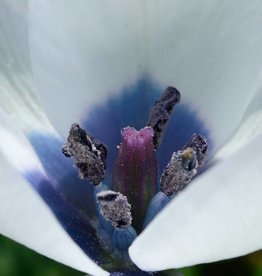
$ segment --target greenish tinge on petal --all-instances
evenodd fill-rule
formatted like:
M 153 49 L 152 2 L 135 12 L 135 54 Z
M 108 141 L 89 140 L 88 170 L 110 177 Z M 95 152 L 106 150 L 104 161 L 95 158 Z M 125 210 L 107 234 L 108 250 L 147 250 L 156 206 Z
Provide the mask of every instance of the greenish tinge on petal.
M 196 179 L 194 183 L 178 196 L 144 231 L 135 241 L 129 250 L 131 258 L 141 269 L 151 270 L 189 266 L 194 264 L 211 262 L 243 255 L 257 250 L 262 247 L 262 222 L 261 217 L 262 203 L 261 198 L 262 188 L 261 181 L 262 175 L 260 167 L 262 163 L 262 157 L 259 150 L 262 145 L 261 133 L 244 147 L 223 161 L 212 167 Z

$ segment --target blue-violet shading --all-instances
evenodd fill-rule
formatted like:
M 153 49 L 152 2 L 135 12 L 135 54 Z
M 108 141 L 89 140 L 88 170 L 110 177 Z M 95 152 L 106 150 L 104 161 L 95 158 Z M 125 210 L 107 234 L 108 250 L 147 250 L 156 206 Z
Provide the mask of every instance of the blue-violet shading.
M 110 221 L 106 220 L 101 214 L 97 199 L 97 194 L 102 191 L 108 190 L 115 187 L 119 193 L 121 184 L 111 181 L 113 175 L 121 175 L 118 162 L 122 158 L 119 150 L 125 141 L 121 144 L 121 130 L 130 125 L 134 134 L 144 128 L 148 121 L 148 115 L 153 105 L 159 97 L 161 89 L 153 81 L 146 77 L 142 79 L 135 84 L 125 88 L 116 96 L 110 98 L 103 104 L 94 107 L 85 119 L 80 122 L 81 126 L 88 130 L 88 134 L 92 132 L 92 137 L 101 140 L 109 151 L 108 155 L 104 161 L 105 169 L 104 181 L 95 187 L 88 181 L 78 178 L 76 170 L 72 168 L 72 162 L 61 154 L 61 148 L 64 143 L 63 141 L 32 132 L 29 138 L 39 157 L 48 175 L 48 180 L 36 172 L 30 172 L 25 175 L 52 210 L 57 218 L 64 228 L 73 239 L 85 252 L 94 261 L 109 271 L 125 271 L 131 275 L 144 274 L 130 261 L 126 249 L 126 254 L 118 253 L 119 249 L 115 248 L 114 241 L 120 241 L 120 248 L 122 239 L 119 234 L 112 235 L 116 232 L 123 233 L 122 229 L 114 229 Z M 148 187 L 149 195 L 145 192 L 137 193 L 145 196 L 145 206 L 139 219 L 134 219 L 137 211 L 133 212 L 131 207 L 132 219 L 137 228 L 138 234 L 142 230 L 146 213 L 150 212 L 150 200 L 157 196 L 160 191 L 159 173 L 164 170 L 174 151 L 182 150 L 186 143 L 190 144 L 190 139 L 193 133 L 200 133 L 207 138 L 210 146 L 210 138 L 209 133 L 204 125 L 190 109 L 184 104 L 179 104 L 175 109 L 175 116 L 169 116 L 168 124 L 165 128 L 165 134 L 161 139 L 161 144 L 157 145 L 157 158 L 153 156 L 153 160 L 158 159 L 158 167 L 153 170 L 152 185 Z M 164 195 L 168 197 L 159 205 L 159 209 L 153 206 L 153 218 L 166 204 L 174 195 L 170 196 Z M 143 199 L 139 198 L 134 205 L 144 204 Z M 131 230 L 131 240 L 136 234 Z M 125 137 L 124 130 L 122 136 Z M 121 259 L 123 255 L 125 260 Z

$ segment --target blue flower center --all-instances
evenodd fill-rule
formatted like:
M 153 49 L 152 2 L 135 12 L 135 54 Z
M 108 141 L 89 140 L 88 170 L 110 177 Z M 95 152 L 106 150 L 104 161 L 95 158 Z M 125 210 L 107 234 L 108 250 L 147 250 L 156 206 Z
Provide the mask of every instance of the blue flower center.
M 123 243 L 123 239 L 130 240 L 127 244 L 131 241 L 134 234 L 131 230 L 125 235 L 121 229 L 117 229 L 119 233 L 113 236 L 113 225 L 102 216 L 97 203 L 97 193 L 113 188 L 111 180 L 115 165 L 115 160 L 118 160 L 118 151 L 117 147 L 121 142 L 121 129 L 127 126 L 132 126 L 138 130 L 144 127 L 148 119 L 148 115 L 152 106 L 162 92 L 160 88 L 148 78 L 143 78 L 134 85 L 125 88 L 114 97 L 109 98 L 105 103 L 94 107 L 85 119 L 80 122 L 81 126 L 90 132 L 95 137 L 107 145 L 108 151 L 105 174 L 105 179 L 102 184 L 95 188 L 85 181 L 79 179 L 69 160 L 62 157 L 60 149 L 62 142 L 35 134 L 31 135 L 30 139 L 52 181 L 41 180 L 35 181 L 36 175 L 31 172 L 29 179 L 53 211 L 65 229 L 86 253 L 99 264 L 112 271 L 117 267 L 132 265 L 128 259 L 126 248 L 119 248 Z M 183 148 L 190 139 L 193 133 L 200 133 L 210 140 L 209 134 L 204 124 L 198 118 L 196 113 L 182 103 L 177 106 L 174 114 L 171 118 L 162 141 L 157 150 L 158 167 L 157 172 L 158 191 L 160 188 L 159 177 L 166 167 L 173 153 Z M 147 203 L 144 212 L 149 219 L 144 216 L 136 230 L 140 232 L 144 225 L 148 224 L 155 215 L 170 199 L 156 192 L 151 203 Z M 122 249 L 126 254 L 119 253 Z M 123 263 L 122 256 L 126 259 Z M 137 215 L 132 213 L 133 218 Z M 118 248 L 113 244 L 118 244 Z

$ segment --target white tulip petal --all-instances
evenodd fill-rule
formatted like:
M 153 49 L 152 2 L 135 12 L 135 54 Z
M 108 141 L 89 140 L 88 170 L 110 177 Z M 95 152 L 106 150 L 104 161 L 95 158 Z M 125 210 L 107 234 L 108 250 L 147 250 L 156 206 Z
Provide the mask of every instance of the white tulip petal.
M 253 1 L 237 0 L 230 1 L 224 0 L 213 0 L 193 1 L 174 0 L 160 1 L 150 1 L 148 8 L 149 17 L 148 22 L 148 45 L 150 56 L 148 67 L 150 72 L 155 80 L 163 85 L 175 85 L 183 94 L 183 99 L 199 112 L 201 117 L 207 122 L 212 132 L 216 147 L 221 146 L 232 134 L 238 125 L 247 107 L 255 92 L 258 78 L 261 71 L 262 51 L 262 33 L 261 29 L 262 23 L 262 2 L 258 0 Z
M 237 127 L 247 107 L 255 92 L 256 82 L 261 68 L 262 46 L 261 19 L 262 7 L 261 1 L 230 1 L 204 0 L 200 3 L 192 0 L 186 2 L 181 0 L 151 1 L 105 2 L 89 1 L 32 1 L 30 18 L 31 52 L 35 78 L 43 103 L 54 124 L 65 132 L 69 125 L 81 112 L 86 111 L 93 105 L 104 100 L 106 94 L 115 92 L 147 74 L 162 86 L 175 85 L 182 91 L 184 99 L 208 122 L 218 147 L 228 139 Z M 227 123 L 221 124 L 221 114 Z M 52 94 L 52 103 L 49 99 Z
M 115 93 L 125 86 L 133 83 L 143 72 L 144 59 L 139 38 L 143 38 L 144 30 L 141 19 L 144 15 L 139 1 L 107 1 L 65 0 L 44 0 L 42 1 L 30 1 L 30 41 L 31 57 L 35 83 L 40 97 L 48 115 L 56 127 L 66 134 L 69 126 L 81 116 L 83 112 L 87 112 L 95 104 L 105 102 L 105 98 L 109 98 L 109 93 Z
M 30 175 L 30 172 L 36 172 L 44 179 L 47 177 L 43 168 L 31 145 L 23 134 L 18 130 L 15 127 L 2 110 L 0 113 L 0 206 L 0 232 L 5 235 L 27 246 L 48 257 L 82 271 L 96 275 L 107 275 L 107 273 L 100 268 L 90 259 L 85 254 L 66 233 L 64 229 L 55 218 L 52 212 L 30 185 L 21 175 Z
M 156 218 L 134 242 L 129 250 L 131 259 L 142 269 L 151 271 L 188 266 L 200 263 L 212 262 L 243 255 L 262 248 L 262 203 L 261 199 L 262 189 L 261 181 L 262 173 L 260 166 L 262 162 L 261 148 L 262 144 L 262 135 L 259 135 L 247 145 L 228 158 L 212 167 L 198 178 L 184 191 L 179 194 Z
M 90 259 L 85 254 L 66 233 L 62 227 L 55 218 L 53 214 L 39 196 L 20 175 L 7 164 L 7 160 L 0 155 L 0 229 L 0 233 L 50 258 L 84 272 L 94 275 L 109 275 Z
M 8 114 L 14 123 L 20 128 L 25 131 L 29 131 L 31 129 L 48 132 L 54 134 L 55 132 L 53 128 L 50 124 L 46 116 L 41 110 L 37 102 L 32 79 L 30 60 L 29 54 L 27 22 L 27 1 L 25 0 L 18 1 L 14 0 L 1 0 L 0 3 L 0 61 L 0 93 L 1 109 Z
M 257 91 L 251 102 L 248 107 L 243 117 L 239 126 L 235 132 L 233 136 L 216 154 L 215 159 L 217 160 L 221 160 L 227 157 L 234 152 L 242 147 L 253 139 L 257 135 L 262 134 L 262 75 L 258 84 Z
M 26 136 L 16 127 L 8 116 L 4 111 L 0 109 L 0 150 L 5 157 L 12 166 L 14 168 L 21 173 L 25 173 L 30 170 L 35 170 L 39 172 L 45 176 L 45 173 L 41 163 L 35 153 L 33 148 L 29 142 Z

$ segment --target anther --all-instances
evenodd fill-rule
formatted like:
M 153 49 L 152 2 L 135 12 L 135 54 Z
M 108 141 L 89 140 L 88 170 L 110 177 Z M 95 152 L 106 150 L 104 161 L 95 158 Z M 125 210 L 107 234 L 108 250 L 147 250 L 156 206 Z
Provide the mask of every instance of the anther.
M 80 178 L 88 180 L 97 186 L 104 179 L 105 165 L 106 158 L 107 152 L 105 145 L 88 134 L 85 130 L 76 123 L 71 126 L 68 138 L 66 144 L 62 148 L 62 152 L 66 157 L 70 157 L 73 161 L 74 165 L 77 167 Z
M 165 130 L 169 120 L 172 114 L 174 107 L 180 100 L 180 93 L 176 88 L 172 87 L 168 87 L 162 95 L 155 103 L 151 110 L 149 115 L 149 119 L 147 125 L 152 127 L 154 131 L 154 136 L 153 140 L 154 144 L 154 147 L 157 148 L 159 144 L 160 144 Z
M 174 194 L 185 188 L 186 185 L 191 182 L 192 178 L 196 174 L 196 170 L 193 168 L 191 168 L 191 164 L 195 164 L 194 154 L 189 154 L 188 150 L 174 152 L 170 161 L 164 171 L 161 177 L 160 182 L 160 190 L 164 193 L 169 196 Z
M 160 190 L 164 193 L 169 196 L 180 191 L 186 187 L 190 183 L 192 179 L 196 174 L 199 168 L 204 164 L 207 154 L 207 150 L 208 146 L 207 143 L 207 139 L 201 135 L 193 134 L 190 142 L 186 144 L 183 150 L 173 153 L 172 158 L 163 172 L 160 181 Z
M 97 194 L 97 198 L 101 213 L 105 219 L 110 221 L 115 228 L 126 228 L 130 226 L 131 226 L 132 220 L 131 210 L 131 206 L 128 202 L 126 196 L 125 196 L 118 192 L 110 191 L 112 190 L 106 190 L 108 191 L 103 191 Z

